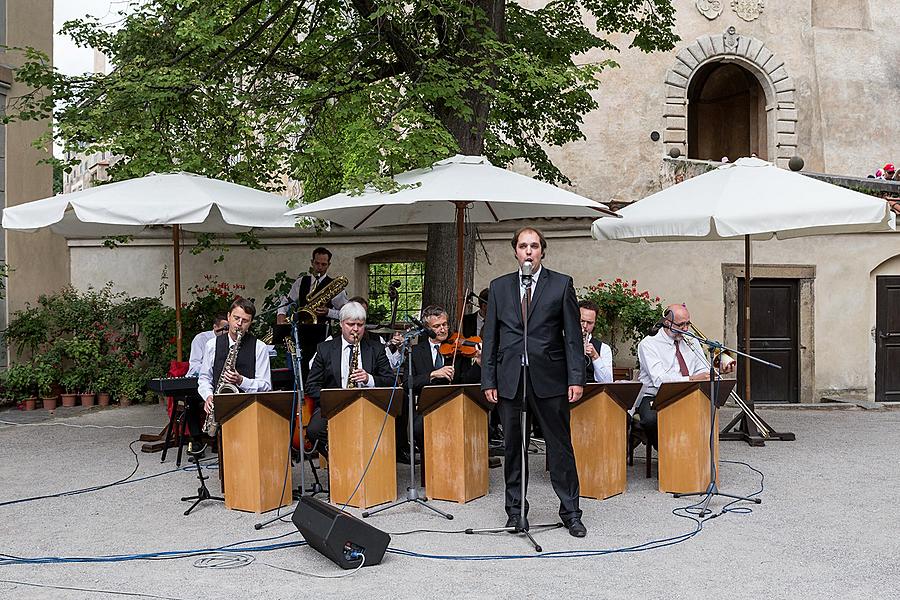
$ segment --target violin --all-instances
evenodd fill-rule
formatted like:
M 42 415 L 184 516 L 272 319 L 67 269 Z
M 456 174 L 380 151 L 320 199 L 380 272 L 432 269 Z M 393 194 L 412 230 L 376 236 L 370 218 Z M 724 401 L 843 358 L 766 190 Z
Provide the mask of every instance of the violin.
M 483 340 L 478 336 L 465 337 L 460 335 L 459 332 L 455 332 L 446 339 L 439 347 L 440 354 L 444 356 L 451 356 L 455 353 L 471 358 L 476 356 L 478 349 Z

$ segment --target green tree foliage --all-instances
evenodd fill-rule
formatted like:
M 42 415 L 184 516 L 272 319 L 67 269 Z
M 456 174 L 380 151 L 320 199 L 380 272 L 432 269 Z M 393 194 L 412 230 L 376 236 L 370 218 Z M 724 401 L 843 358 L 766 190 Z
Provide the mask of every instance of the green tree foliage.
M 62 31 L 83 46 L 92 46 L 106 53 L 114 72 L 70 77 L 56 71 L 39 51 L 23 49 L 26 61 L 16 76 L 37 91 L 13 101 L 6 119 L 42 119 L 55 111 L 59 141 L 65 150 L 109 151 L 126 157 L 111 169 L 112 178 L 121 179 L 177 168 L 253 186 L 279 190 L 287 177 L 301 181 L 305 203 L 339 191 L 371 185 L 390 187 L 390 175 L 429 164 L 454 153 L 484 154 L 501 167 L 521 157 L 546 181 L 564 183 L 570 181 L 549 159 L 545 149 L 581 139 L 582 116 L 598 106 L 591 93 L 599 87 L 599 73 L 613 65 L 614 39 L 647 52 L 674 46 L 672 0 L 554 0 L 526 5 L 502 0 L 411 0 L 405 3 L 388 0 L 146 0 L 133 3 L 116 24 L 107 26 L 91 18 L 66 23 Z M 452 277 L 426 280 L 425 302 L 452 298 Z M 453 272 L 454 253 L 442 252 L 437 259 L 448 263 L 434 272 Z M 469 278 L 474 245 L 467 250 Z

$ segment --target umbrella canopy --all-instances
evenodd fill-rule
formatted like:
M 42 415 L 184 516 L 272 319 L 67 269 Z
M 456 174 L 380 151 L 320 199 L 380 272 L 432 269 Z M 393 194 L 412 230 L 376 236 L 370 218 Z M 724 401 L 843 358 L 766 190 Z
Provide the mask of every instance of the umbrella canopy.
M 321 218 L 351 229 L 410 224 L 457 223 L 457 306 L 461 306 L 463 290 L 463 241 L 465 220 L 474 223 L 491 223 L 505 220 L 547 217 L 578 217 L 617 216 L 605 205 L 549 184 L 493 165 L 483 156 L 456 155 L 435 163 L 429 168 L 412 170 L 393 177 L 401 189 L 390 193 L 369 189 L 358 195 L 340 193 L 290 211 L 289 215 Z
M 34 201 L 3 209 L 2 225 L 4 229 L 31 232 L 46 227 L 69 238 L 136 234 L 153 227 L 166 226 L 172 227 L 174 250 L 174 270 L 176 315 L 177 359 L 182 359 L 182 332 L 180 310 L 180 231 L 219 233 L 237 233 L 252 229 L 287 230 L 295 228 L 294 219 L 284 215 L 286 203 L 285 197 L 236 184 L 184 172 L 155 174 Z
M 714 170 L 665 189 L 620 210 L 621 220 L 596 220 L 592 226 L 592 234 L 597 240 L 658 241 L 690 241 L 735 239 L 750 235 L 754 239 L 767 239 L 775 235 L 781 239 L 804 236 L 891 230 L 895 228 L 894 215 L 883 200 L 779 168 L 771 163 L 755 158 L 742 158 L 733 163 L 725 164 Z
M 884 200 L 847 189 L 779 168 L 771 163 L 755 158 L 742 158 L 733 163 L 725 164 L 714 170 L 665 189 L 620 210 L 621 220 L 597 219 L 592 226 L 592 236 L 599 240 L 612 240 L 660 242 L 745 239 L 745 272 L 744 303 L 748 309 L 744 315 L 744 351 L 750 348 L 750 319 L 751 239 L 763 240 L 776 236 L 781 239 L 812 235 L 895 231 L 895 217 Z M 723 439 L 746 439 L 753 444 L 754 427 L 743 410 L 723 431 Z M 745 360 L 744 401 L 752 413 L 753 405 L 750 395 L 750 360 Z M 727 438 L 724 433 L 740 421 L 741 431 Z M 772 434 L 783 439 L 793 439 L 793 434 Z
M 393 178 L 402 188 L 394 192 L 385 192 L 369 189 L 358 195 L 340 193 L 293 210 L 287 214 L 321 218 L 351 229 L 408 224 L 452 223 L 458 219 L 457 203 L 464 203 L 469 222 L 487 223 L 513 219 L 548 217 L 592 217 L 615 214 L 602 204 L 549 184 L 493 165 L 483 156 L 454 155 L 427 168 L 408 171 Z

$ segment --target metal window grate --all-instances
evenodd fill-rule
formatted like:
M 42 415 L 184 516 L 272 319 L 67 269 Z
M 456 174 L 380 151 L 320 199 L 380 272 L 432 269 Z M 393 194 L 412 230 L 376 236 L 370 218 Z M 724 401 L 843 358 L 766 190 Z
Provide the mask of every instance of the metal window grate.
M 392 282 L 400 280 L 397 320 L 402 320 L 409 314 L 418 316 L 422 307 L 422 293 L 424 282 L 425 262 L 382 262 L 369 264 L 368 279 L 370 314 L 369 322 L 381 321 L 386 322 L 390 320 L 391 306 L 388 290 Z

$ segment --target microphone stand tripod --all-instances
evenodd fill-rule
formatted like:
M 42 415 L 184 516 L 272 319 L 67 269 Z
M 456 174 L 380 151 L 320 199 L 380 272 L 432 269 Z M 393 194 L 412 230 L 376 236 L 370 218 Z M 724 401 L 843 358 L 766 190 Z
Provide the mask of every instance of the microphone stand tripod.
M 533 528 L 546 531 L 563 527 L 561 522 L 536 525 L 529 527 L 527 523 L 526 511 L 527 501 L 526 497 L 527 487 L 528 457 L 527 453 L 529 429 L 528 412 L 528 310 L 523 310 L 523 348 L 521 381 L 522 379 L 520 418 L 520 459 L 521 463 L 519 480 L 520 494 L 520 512 L 517 525 L 510 527 L 479 529 L 465 529 L 466 534 L 509 532 L 524 535 L 537 553 L 544 551 L 529 531 Z M 525 279 L 526 295 L 530 294 L 533 279 L 529 276 Z
M 410 448 L 409 473 L 409 483 L 406 498 L 394 502 L 371 511 L 364 511 L 361 516 L 365 518 L 386 510 L 411 502 L 427 508 L 449 520 L 454 519 L 453 515 L 442 511 L 433 506 L 427 504 L 427 497 L 419 495 L 419 488 L 416 482 L 415 473 L 414 403 L 413 387 L 410 380 L 407 384 L 408 392 L 408 403 L 407 407 L 408 413 L 408 436 Z M 404 340 L 400 351 L 405 354 L 407 362 L 407 372 L 412 378 L 412 364 L 411 339 L 424 333 L 420 327 L 417 331 L 413 331 L 404 335 Z M 424 469 L 424 455 L 421 467 Z
M 710 350 L 713 359 L 709 361 L 710 401 L 710 434 L 709 438 L 710 482 L 705 491 L 690 493 L 676 493 L 672 495 L 677 498 L 696 496 L 705 496 L 700 506 L 700 517 L 713 513 L 709 506 L 712 496 L 719 496 L 736 500 L 752 502 L 759 505 L 763 501 L 759 498 L 741 496 L 720 492 L 716 482 L 717 476 L 716 461 L 714 453 L 714 437 L 717 433 L 715 418 L 717 407 L 716 401 L 719 382 L 722 378 L 716 373 L 715 365 L 724 351 L 729 351 L 773 368 L 781 369 L 778 365 L 725 346 L 718 342 L 704 338 L 687 331 L 674 330 L 684 336 L 688 336 L 707 346 Z

